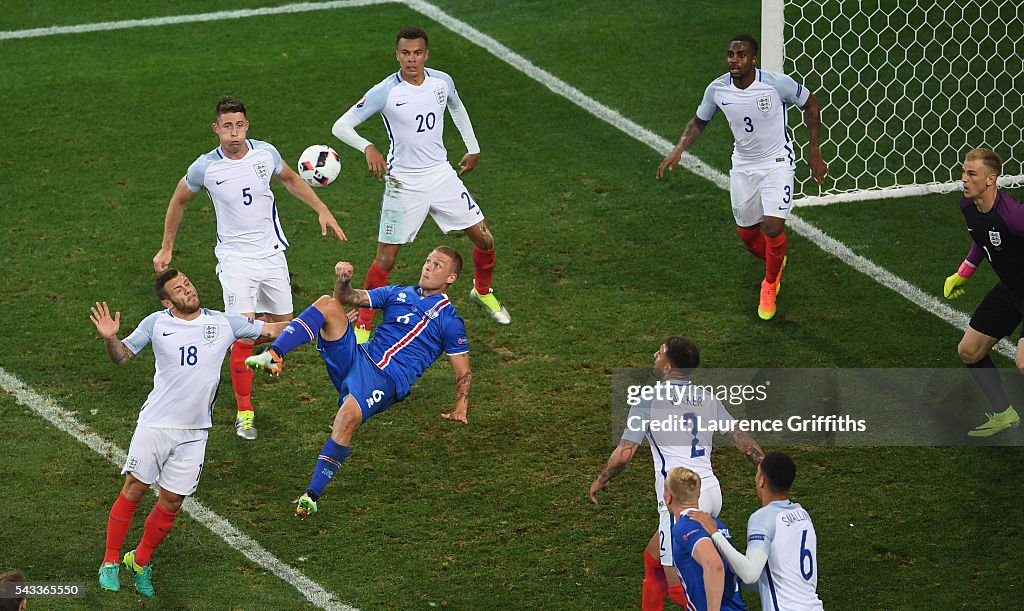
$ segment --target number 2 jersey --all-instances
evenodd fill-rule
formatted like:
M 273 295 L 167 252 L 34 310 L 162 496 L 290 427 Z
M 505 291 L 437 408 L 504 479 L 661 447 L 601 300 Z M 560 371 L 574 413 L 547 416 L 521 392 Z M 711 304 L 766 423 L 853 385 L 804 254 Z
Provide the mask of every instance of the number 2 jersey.
M 787 128 L 786 117 L 787 104 L 793 104 L 802 108 L 810 97 L 810 92 L 786 74 L 757 70 L 754 81 L 745 89 L 737 88 L 728 72 L 710 83 L 696 112 L 696 116 L 703 121 L 710 121 L 720 108 L 727 118 L 735 140 L 732 161 L 733 169 L 751 170 L 756 169 L 767 169 L 783 164 L 795 168 L 794 148 Z
M 772 502 L 753 513 L 748 520 L 747 535 L 747 553 L 751 548 L 762 549 L 769 557 L 757 584 L 764 611 L 821 611 L 823 606 L 816 593 L 818 570 L 816 548 L 816 535 L 810 515 L 797 503 L 787 500 Z
M 219 261 L 266 258 L 285 251 L 288 245 L 278 217 L 275 198 L 270 186 L 272 176 L 279 174 L 283 168 L 281 155 L 273 145 L 263 141 L 247 139 L 248 152 L 239 160 L 229 159 L 219 147 L 199 157 L 190 166 L 185 176 L 186 185 L 194 194 L 205 187 L 215 209 L 217 225 L 217 242 L 215 253 Z
M 138 426 L 179 429 L 203 429 L 212 427 L 212 411 L 220 381 L 221 366 L 228 350 L 235 340 L 241 338 L 256 339 L 262 334 L 264 323 L 237 314 L 217 312 L 203 308 L 200 315 L 192 320 L 183 320 L 172 315 L 169 309 L 153 313 L 145 318 L 133 332 L 122 341 L 133 354 L 137 354 L 148 344 L 152 344 L 155 361 L 153 388 L 140 410 Z
M 684 467 L 693 471 L 701 477 L 702 490 L 719 486 L 719 481 L 713 472 L 711 460 L 714 434 L 734 420 L 720 400 L 716 398 L 710 387 L 695 385 L 686 381 L 670 380 L 661 383 L 667 388 L 664 398 L 638 404 L 630 409 L 622 439 L 639 444 L 646 438 L 650 444 L 654 462 L 656 491 L 660 509 L 664 507 L 664 481 L 668 471 L 676 467 Z M 653 430 L 652 421 L 658 423 L 660 430 Z

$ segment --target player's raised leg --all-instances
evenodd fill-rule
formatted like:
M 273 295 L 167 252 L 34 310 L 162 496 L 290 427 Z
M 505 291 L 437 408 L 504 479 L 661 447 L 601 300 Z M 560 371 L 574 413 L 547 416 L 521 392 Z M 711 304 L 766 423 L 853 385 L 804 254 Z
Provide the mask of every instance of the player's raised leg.
M 474 286 L 470 294 L 471 299 L 493 318 L 498 324 L 507 325 L 511 323 L 511 317 L 507 310 L 497 299 L 491 287 L 491 283 L 495 266 L 494 239 L 484 220 L 466 229 L 465 233 L 474 244 L 473 254 L 474 268 Z
M 261 369 L 273 375 L 279 375 L 283 367 L 283 358 L 290 351 L 306 343 L 315 341 L 333 311 L 337 310 L 341 318 L 345 316 L 340 304 L 331 296 L 323 295 L 297 317 L 291 320 L 286 328 L 271 345 L 267 350 L 246 360 L 245 365 L 251 369 Z

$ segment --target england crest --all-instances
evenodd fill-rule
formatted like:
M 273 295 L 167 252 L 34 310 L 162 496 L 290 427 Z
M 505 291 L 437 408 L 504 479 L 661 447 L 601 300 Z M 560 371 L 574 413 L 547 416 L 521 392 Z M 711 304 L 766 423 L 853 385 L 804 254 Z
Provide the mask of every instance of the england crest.
M 446 93 L 444 89 L 439 87 L 434 90 L 434 94 L 438 105 L 443 106 L 445 105 L 447 97 Z
M 772 106 L 772 99 L 770 95 L 764 95 L 757 97 L 756 102 L 757 108 L 763 113 L 767 114 L 771 110 Z
M 990 230 L 988 233 L 990 242 L 992 246 L 997 247 L 1001 245 L 1001 237 L 1000 232 Z
M 252 165 L 258 177 L 262 180 L 268 179 L 269 175 L 268 167 L 266 163 L 262 161 Z
M 215 341 L 219 336 L 219 325 L 213 324 L 205 324 L 203 331 L 203 336 L 206 341 L 211 342 Z

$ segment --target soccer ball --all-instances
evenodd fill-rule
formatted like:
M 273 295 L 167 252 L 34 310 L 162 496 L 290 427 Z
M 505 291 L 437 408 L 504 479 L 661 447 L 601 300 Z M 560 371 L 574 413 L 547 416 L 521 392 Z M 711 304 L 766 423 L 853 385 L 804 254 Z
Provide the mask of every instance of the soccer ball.
M 328 145 L 312 145 L 304 150 L 298 161 L 298 173 L 300 177 L 313 187 L 323 187 L 328 185 L 337 178 L 341 170 L 341 162 L 338 153 Z

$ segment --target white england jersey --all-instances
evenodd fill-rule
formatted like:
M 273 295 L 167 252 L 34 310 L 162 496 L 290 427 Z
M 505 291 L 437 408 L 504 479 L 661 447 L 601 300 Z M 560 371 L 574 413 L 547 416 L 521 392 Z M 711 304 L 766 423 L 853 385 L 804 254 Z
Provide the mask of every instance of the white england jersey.
M 400 178 L 403 173 L 428 173 L 441 165 L 449 165 L 443 139 L 445 109 L 459 110 L 463 107 L 452 79 L 447 73 L 431 69 L 424 69 L 424 82 L 417 86 L 402 79 L 400 72 L 391 75 L 369 90 L 365 95 L 352 109 L 361 122 L 380 112 L 390 141 L 387 159 L 390 174 Z M 471 125 L 467 121 L 469 133 L 462 133 L 468 148 L 472 148 L 470 141 L 475 141 Z
M 247 258 L 265 258 L 284 251 L 288 246 L 278 217 L 275 199 L 270 187 L 271 177 L 283 171 L 282 159 L 276 148 L 265 142 L 247 139 L 248 151 L 241 160 L 228 159 L 219 146 L 210 152 L 197 158 L 188 169 L 185 177 L 186 185 L 194 193 L 205 187 L 215 209 L 217 224 L 217 242 L 215 253 L 220 262 Z
M 235 340 L 241 338 L 256 339 L 262 334 L 264 323 L 237 314 L 217 312 L 203 308 L 197 318 L 187 321 L 173 316 L 168 309 L 148 315 L 122 343 L 136 355 L 148 344 L 152 343 L 155 360 L 153 388 L 142 407 L 138 419 L 138 425 L 163 428 L 202 429 L 212 427 L 212 411 L 220 380 L 221 366 L 229 348 Z
M 803 108 L 811 93 L 786 74 L 757 70 L 753 83 L 745 89 L 737 89 L 728 73 L 713 81 L 706 89 L 703 99 L 696 112 L 696 116 L 703 121 L 710 121 L 720 107 L 727 118 L 735 140 L 732 162 L 734 169 L 765 169 L 784 164 L 795 167 L 794 148 L 787 128 L 786 117 L 787 103 Z
M 656 491 L 660 509 L 664 507 L 664 482 L 668 472 L 675 467 L 684 467 L 693 471 L 701 477 L 702 490 L 720 486 L 713 472 L 711 460 L 715 432 L 733 422 L 733 418 L 708 387 L 698 386 L 686 381 L 669 381 L 660 383 L 665 398 L 642 403 L 630 409 L 622 439 L 639 444 L 646 438 L 650 444 L 654 462 Z M 656 427 L 669 430 L 652 430 Z
M 753 513 L 748 521 L 747 536 L 747 551 L 752 548 L 764 550 L 768 556 L 768 561 L 758 581 L 758 589 L 764 611 L 808 611 L 823 610 L 823 605 L 816 593 L 818 570 L 816 550 L 816 535 L 810 515 L 798 504 L 787 500 L 772 502 Z

